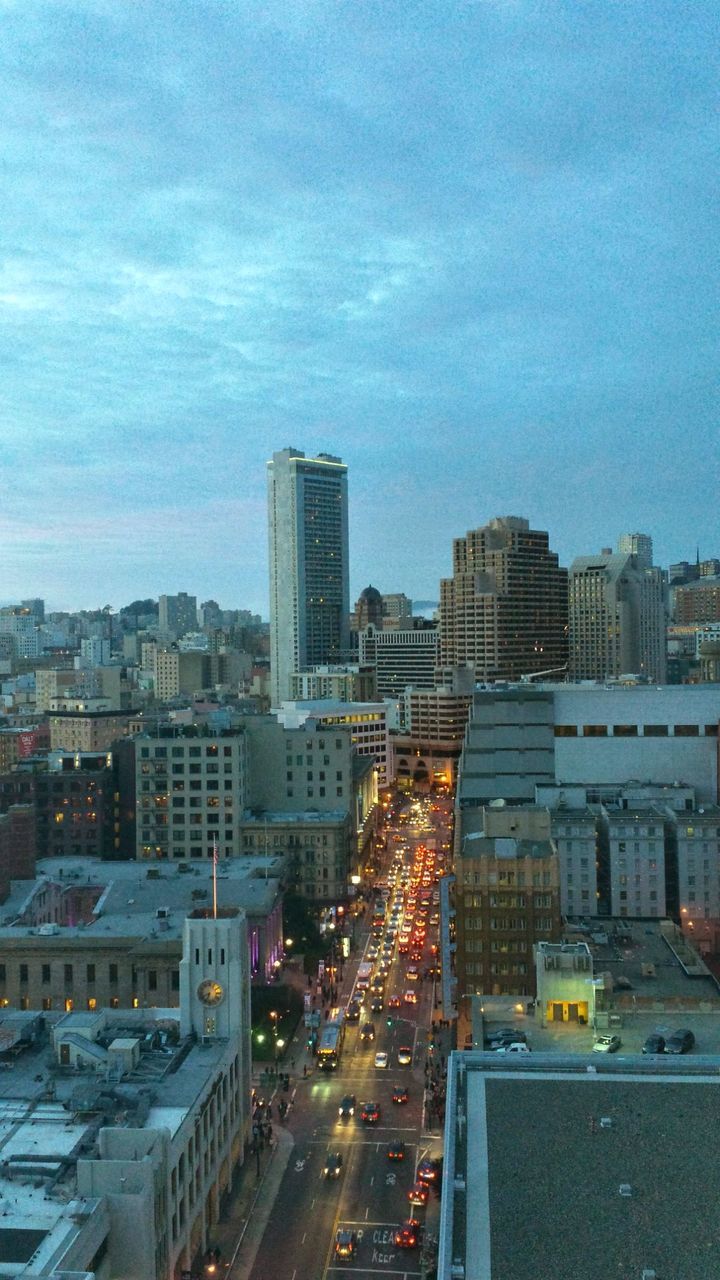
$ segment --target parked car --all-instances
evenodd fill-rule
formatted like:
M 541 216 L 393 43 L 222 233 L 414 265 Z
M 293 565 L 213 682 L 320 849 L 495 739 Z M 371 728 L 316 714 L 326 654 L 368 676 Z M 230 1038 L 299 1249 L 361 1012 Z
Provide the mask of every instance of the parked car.
M 527 1041 L 527 1034 L 522 1029 L 512 1028 L 502 1028 L 488 1031 L 485 1037 L 485 1046 L 491 1049 L 495 1048 L 502 1044 L 525 1042 Z
M 695 1037 L 692 1031 L 688 1029 L 682 1029 L 672 1033 L 667 1039 L 665 1043 L 665 1053 L 674 1055 L 687 1053 L 691 1051 L 695 1044 Z
M 619 1035 L 605 1035 L 597 1037 L 593 1046 L 593 1051 L 603 1053 L 613 1053 L 620 1049 L 622 1042 Z
M 663 1036 L 659 1034 L 651 1034 L 646 1039 L 642 1047 L 642 1054 L 648 1055 L 661 1054 L 665 1052 L 665 1040 Z
M 529 1054 L 531 1051 L 529 1046 L 524 1042 L 512 1042 L 508 1044 L 502 1044 L 495 1047 L 493 1051 L 497 1054 Z

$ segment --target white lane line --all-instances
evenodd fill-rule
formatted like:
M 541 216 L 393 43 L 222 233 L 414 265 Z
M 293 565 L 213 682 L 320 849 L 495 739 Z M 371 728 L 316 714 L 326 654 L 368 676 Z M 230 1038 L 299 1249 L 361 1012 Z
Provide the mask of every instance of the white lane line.
M 302 1239 L 301 1244 L 305 1245 L 304 1244 L 306 1240 L 306 1237 L 307 1233 L 304 1233 Z
M 365 1220 L 367 1221 L 369 1217 L 369 1207 L 367 1207 L 365 1213 Z

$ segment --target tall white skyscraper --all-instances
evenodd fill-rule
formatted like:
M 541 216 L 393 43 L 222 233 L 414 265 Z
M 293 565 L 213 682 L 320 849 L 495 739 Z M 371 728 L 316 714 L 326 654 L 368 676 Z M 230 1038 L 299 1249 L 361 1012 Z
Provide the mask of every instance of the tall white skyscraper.
M 306 458 L 303 452 L 290 448 L 275 453 L 268 465 L 271 674 L 271 694 L 273 708 L 292 696 L 291 673 L 319 664 L 338 662 L 349 651 L 349 578 L 347 468 L 339 458 L 324 453 L 315 458 Z

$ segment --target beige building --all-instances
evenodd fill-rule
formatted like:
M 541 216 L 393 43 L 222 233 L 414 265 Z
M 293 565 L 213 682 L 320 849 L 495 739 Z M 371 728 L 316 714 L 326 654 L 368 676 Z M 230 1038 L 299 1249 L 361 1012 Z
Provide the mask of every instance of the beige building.
M 246 803 L 247 769 L 247 740 L 243 730 L 222 735 L 204 734 L 184 736 L 167 730 L 160 736 L 140 735 L 135 740 L 136 799 L 137 807 L 137 858 L 211 858 L 215 845 L 221 858 L 229 857 L 239 849 L 241 815 Z
M 567 571 L 559 566 L 557 555 L 549 549 L 548 533 L 530 529 L 528 520 L 518 517 L 501 517 L 453 541 L 453 577 L 441 581 L 440 620 L 440 661 L 443 666 L 470 666 L 479 681 L 514 680 L 529 673 L 563 669 L 567 662 Z
M 312 812 L 282 813 L 264 812 L 256 816 L 248 812 L 243 818 L 241 839 L 243 852 L 247 854 L 265 853 L 283 857 L 287 867 L 288 883 L 297 894 L 316 903 L 337 903 L 348 898 L 350 873 L 357 868 L 353 835 L 353 825 L 346 809 L 321 813 Z
M 111 710 L 59 710 L 51 712 L 49 716 L 51 750 L 61 750 L 73 752 L 107 752 L 115 741 L 126 735 L 129 719 L 129 713 Z
M 208 687 L 210 679 L 210 660 L 208 654 L 200 651 L 180 651 L 176 649 L 158 650 L 155 656 L 155 695 L 157 700 L 163 702 L 168 701 L 183 694 L 191 695 Z
M 662 684 L 667 680 L 665 590 L 662 571 L 656 568 L 642 568 L 635 556 L 606 550 L 595 556 L 578 557 L 574 560 L 569 573 L 569 669 L 571 678 L 578 680 L 600 680 L 632 673 L 643 676 L 653 683 Z

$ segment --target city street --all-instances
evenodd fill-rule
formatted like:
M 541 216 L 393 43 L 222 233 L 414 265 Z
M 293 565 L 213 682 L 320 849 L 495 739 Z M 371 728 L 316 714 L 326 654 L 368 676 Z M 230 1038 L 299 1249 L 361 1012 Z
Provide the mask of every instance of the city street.
M 426 1207 L 410 1207 L 408 1196 L 419 1160 L 441 1154 L 441 1128 L 434 1117 L 434 1132 L 423 1127 L 425 1073 L 433 1009 L 434 982 L 430 978 L 411 983 L 407 977 L 408 955 L 398 955 L 397 938 L 386 980 L 383 1012 L 369 1013 L 370 996 L 366 996 L 360 1021 L 347 1025 L 341 1061 L 337 1071 L 322 1072 L 314 1065 L 308 1079 L 298 1081 L 294 1105 L 286 1123 L 293 1137 L 294 1146 L 250 1274 L 252 1280 L 320 1280 L 351 1272 L 355 1280 L 368 1276 L 408 1277 L 421 1276 L 421 1247 L 397 1248 L 393 1238 L 397 1226 L 411 1215 L 421 1220 L 430 1248 L 436 1235 L 440 1193 L 432 1187 Z M 392 828 L 381 877 L 402 848 L 406 867 L 410 867 L 417 844 L 433 844 L 439 816 L 436 812 L 411 829 L 405 821 Z M 371 912 L 365 917 L 357 955 L 345 970 L 342 998 L 349 999 L 358 965 L 371 945 Z M 337 1232 L 345 1230 L 355 1233 L 356 1251 L 353 1258 L 336 1260 L 334 1246 Z M 341 1152 L 344 1161 L 337 1179 L 325 1179 L 323 1169 L 327 1152 Z M 347 1093 L 356 1095 L 355 1117 L 339 1118 L 339 1102 Z M 381 1113 L 376 1123 L 366 1123 L 359 1117 L 364 1102 L 377 1102 Z M 430 964 L 430 944 L 437 938 L 437 927 L 428 930 L 420 973 Z M 400 1141 L 406 1145 L 403 1160 L 388 1159 L 388 1144 Z M 361 1043 L 359 1027 L 372 1018 L 376 1039 Z M 395 1086 L 408 1086 L 409 1100 L 401 1104 L 392 1101 Z M 411 1050 L 411 1064 L 399 1065 L 397 1052 L 403 1047 Z M 377 1051 L 388 1053 L 388 1067 L 375 1067 Z M 405 1003 L 404 994 L 410 987 L 416 994 L 417 1004 Z M 387 1008 L 391 996 L 403 997 L 401 1008 Z M 440 824 L 437 839 L 446 837 Z M 401 832 L 401 843 L 391 837 Z

